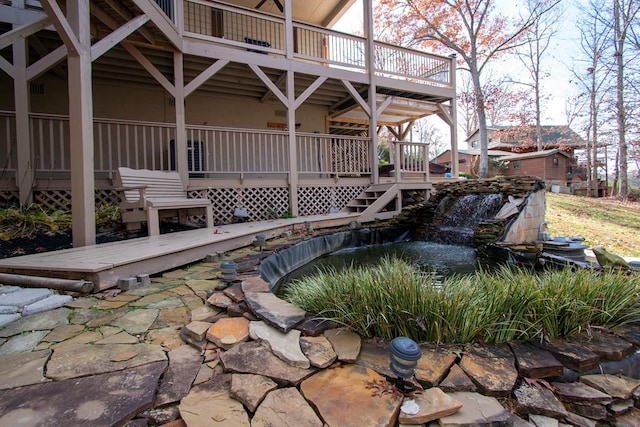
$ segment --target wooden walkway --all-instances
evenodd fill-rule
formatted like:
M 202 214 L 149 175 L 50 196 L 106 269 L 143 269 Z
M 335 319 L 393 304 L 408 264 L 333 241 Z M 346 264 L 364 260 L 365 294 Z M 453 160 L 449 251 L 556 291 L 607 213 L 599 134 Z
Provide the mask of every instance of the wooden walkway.
M 224 252 L 252 244 L 257 234 L 264 234 L 267 239 L 278 236 L 293 227 L 301 228 L 306 221 L 310 221 L 316 229 L 341 226 L 359 219 L 359 215 L 354 213 L 337 213 L 332 214 L 286 219 L 242 223 L 170 233 L 122 241 L 22 256 L 0 260 L 0 272 L 27 275 L 92 281 L 94 285 L 94 292 L 115 286 L 119 279 L 144 274 L 154 274 L 204 259 L 209 254 Z

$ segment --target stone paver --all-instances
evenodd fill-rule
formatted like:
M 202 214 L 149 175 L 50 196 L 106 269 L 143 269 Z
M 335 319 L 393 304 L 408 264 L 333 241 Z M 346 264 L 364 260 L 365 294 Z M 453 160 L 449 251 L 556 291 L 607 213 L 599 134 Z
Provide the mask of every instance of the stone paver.
M 230 396 L 244 404 L 253 413 L 269 391 L 276 390 L 278 386 L 275 382 L 265 376 L 249 374 L 232 374 L 230 389 Z
M 449 395 L 454 399 L 462 403 L 462 407 L 455 414 L 440 418 L 439 423 L 440 427 L 454 427 L 462 425 L 476 426 L 489 425 L 504 425 L 509 418 L 509 414 L 501 404 L 493 397 L 484 396 L 478 393 L 468 392 L 456 392 Z
M 259 317 L 283 332 L 287 332 L 305 319 L 306 312 L 300 308 L 281 299 L 270 293 L 256 292 L 250 292 L 245 294 L 245 301 L 253 312 Z
M 166 362 L 166 355 L 160 346 L 145 344 L 86 345 L 78 344 L 76 345 L 69 345 L 54 349 L 51 359 L 47 365 L 47 377 L 53 379 L 60 380 L 127 369 L 159 361 Z M 135 353 L 135 356 L 123 361 L 113 361 L 118 355 Z
M 37 384 L 48 381 L 44 376 L 44 367 L 51 354 L 51 350 L 41 350 L 28 353 L 23 353 L 4 355 L 0 356 L 0 389 L 8 389 L 33 384 Z
M 437 387 L 433 387 L 424 391 L 414 399 L 412 399 L 414 404 L 417 409 L 417 413 L 405 413 L 404 409 L 407 402 L 402 405 L 399 417 L 399 422 L 403 424 L 421 424 L 436 420 L 440 418 L 455 414 L 462 407 L 461 403 L 445 393 Z
M 42 331 L 36 331 L 14 336 L 12 337 L 0 347 L 0 355 L 4 354 L 21 353 L 29 352 L 35 349 L 38 344 L 50 331 L 44 330 Z
M 300 346 L 300 331 L 294 330 L 284 333 L 269 325 L 262 321 L 249 322 L 249 334 L 252 339 L 263 343 L 278 357 L 294 366 L 306 369 L 310 367 L 309 359 L 303 353 Z
M 239 343 L 247 341 L 249 337 L 249 321 L 246 319 L 241 317 L 239 318 L 227 318 L 221 319 L 212 325 L 209 329 L 206 334 L 207 339 L 221 348 L 228 349 Z
M 192 383 L 199 371 L 202 363 L 202 357 L 197 350 L 187 345 L 182 346 L 172 350 L 168 353 L 169 361 L 169 366 L 168 370 L 164 375 L 160 383 L 158 393 L 155 402 L 156 406 L 161 406 L 178 401 L 188 394 Z
M 339 360 L 352 363 L 356 362 L 361 348 L 361 339 L 359 335 L 345 328 L 336 328 L 324 332 L 324 336 L 330 341 Z
M 43 341 L 56 343 L 64 341 L 72 338 L 83 332 L 85 326 L 79 325 L 75 325 L 71 324 L 69 325 L 63 325 L 59 326 L 52 331 L 44 337 Z
M 328 339 L 323 336 L 319 336 L 315 337 L 301 337 L 299 343 L 303 354 L 308 358 L 311 365 L 318 368 L 327 368 L 337 359 L 337 355 Z
M 156 319 L 160 310 L 154 309 L 140 309 L 138 310 L 133 310 L 114 320 L 109 322 L 111 325 L 120 327 L 132 335 L 140 334 L 146 332 Z
M 41 288 L 20 288 L 19 290 L 12 292 L 0 294 L 0 305 L 23 307 L 46 298 L 52 295 L 52 293 L 49 289 Z
M 640 387 L 640 380 L 627 377 L 607 374 L 603 374 L 599 375 L 585 375 L 580 378 L 580 382 L 588 385 L 609 395 L 614 398 L 623 399 L 629 399 L 634 391 Z
M 305 398 L 310 401 L 320 414 L 326 423 L 332 426 L 352 427 L 371 426 L 394 426 L 399 409 L 402 403 L 402 398 L 398 394 L 382 393 L 376 396 L 367 385 L 380 384 L 384 379 L 373 370 L 355 365 L 347 365 L 342 368 L 322 370 L 301 383 L 301 390 Z
M 16 313 L 14 314 L 0 314 L 0 328 L 1 328 L 10 324 L 22 318 L 21 314 Z
M 73 310 L 64 307 L 58 309 L 22 318 L 5 327 L 0 330 L 0 337 L 8 337 L 29 331 L 42 330 L 52 330 L 61 325 L 69 324 L 69 317 Z
M 3 391 L 0 401 L 0 426 L 30 426 L 63 425 L 67 427 L 104 426 L 120 425 L 130 419 L 137 413 L 151 406 L 158 379 L 166 366 L 166 362 L 156 362 L 128 370 L 87 377 L 27 386 Z M 122 391 L 126 383 L 126 392 Z
M 13 314 L 17 313 L 19 309 L 19 307 L 18 306 L 4 305 L 0 305 L 0 315 Z
M 323 427 L 323 423 L 318 417 L 314 411 L 296 388 L 292 387 L 274 390 L 267 395 L 256 411 L 251 423 L 251 427 L 291 426 L 304 427 Z
M 230 379 L 229 375 L 221 375 L 213 378 L 209 381 L 192 388 L 188 395 L 180 402 L 179 408 L 181 416 L 188 427 L 210 427 L 214 425 L 217 427 L 250 427 L 249 418 L 241 403 L 229 396 L 229 387 Z
M 295 367 L 283 361 L 274 355 L 263 346 L 256 342 L 246 342 L 237 345 L 222 354 L 221 361 L 226 371 L 237 373 L 247 373 L 267 376 L 279 384 L 296 385 L 316 371 L 312 369 L 306 369 Z
M 73 299 L 71 295 L 50 295 L 50 296 L 30 304 L 23 307 L 22 316 L 29 316 L 38 313 L 47 311 L 61 307 Z

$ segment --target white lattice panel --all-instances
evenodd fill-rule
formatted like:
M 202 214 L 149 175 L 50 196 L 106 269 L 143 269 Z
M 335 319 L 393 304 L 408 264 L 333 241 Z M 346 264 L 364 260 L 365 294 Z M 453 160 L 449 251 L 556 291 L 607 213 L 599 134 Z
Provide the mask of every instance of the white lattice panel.
M 14 191 L 6 190 L 2 191 L 0 191 L 0 206 L 8 206 L 15 205 L 19 204 L 19 197 L 18 192 Z
M 286 216 L 289 211 L 289 192 L 287 188 L 283 187 L 272 188 L 247 188 L 243 189 L 235 188 L 209 188 L 206 195 L 212 202 L 213 208 L 214 220 L 216 224 L 221 224 L 230 223 L 238 219 L 233 216 L 235 208 L 246 208 L 248 216 L 247 220 L 252 221 L 256 221 Z M 204 192 L 196 192 L 192 196 L 205 197 Z
M 300 216 L 316 215 L 327 213 L 331 207 L 341 209 L 365 190 L 368 186 L 345 186 L 343 187 L 302 187 L 298 189 L 299 212 Z
M 49 210 L 58 210 L 71 211 L 71 190 L 41 190 L 34 192 L 34 201 Z

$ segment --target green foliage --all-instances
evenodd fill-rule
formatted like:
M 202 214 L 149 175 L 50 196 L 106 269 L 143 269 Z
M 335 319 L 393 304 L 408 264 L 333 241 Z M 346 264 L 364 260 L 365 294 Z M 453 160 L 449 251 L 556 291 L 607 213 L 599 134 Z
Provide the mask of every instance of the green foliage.
M 0 238 L 6 241 L 13 238 L 28 237 L 32 237 L 36 232 L 43 231 L 55 232 L 61 229 L 65 229 L 71 227 L 71 214 L 66 211 L 59 210 L 48 212 L 38 204 L 34 203 L 26 207 L 9 207 L 0 209 Z
M 265 218 L 268 219 L 286 219 L 295 218 L 295 216 L 291 213 L 291 209 L 284 212 L 279 212 L 275 209 L 274 208 L 270 208 L 265 211 Z
M 120 211 L 118 206 L 109 205 L 105 204 L 102 204 L 98 206 L 97 205 L 95 215 L 96 221 L 96 225 L 102 225 L 115 223 L 120 221 Z
M 610 272 L 551 270 L 536 274 L 521 269 L 501 268 L 494 272 L 481 271 L 469 276 L 455 276 L 438 283 L 429 272 L 420 272 L 400 259 L 383 259 L 378 266 L 363 268 L 350 267 L 338 272 L 332 269 L 326 269 L 311 277 L 301 279 L 289 285 L 284 298 L 308 311 L 350 327 L 364 336 L 391 339 L 397 336 L 406 336 L 418 341 L 465 343 L 478 339 L 498 343 L 516 339 L 540 338 L 544 336 L 565 337 L 593 326 L 613 327 L 640 319 L 640 277 Z

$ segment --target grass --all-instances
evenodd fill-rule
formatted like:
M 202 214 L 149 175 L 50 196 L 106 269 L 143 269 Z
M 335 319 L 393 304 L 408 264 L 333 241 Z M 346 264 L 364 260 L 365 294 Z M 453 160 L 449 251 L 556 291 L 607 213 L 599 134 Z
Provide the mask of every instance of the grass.
M 640 202 L 625 202 L 611 198 L 590 198 L 550 193 L 546 193 L 546 219 L 550 231 L 552 235 L 572 236 L 577 235 L 585 238 L 585 243 L 590 246 L 604 246 L 610 252 L 623 256 L 640 257 Z
M 406 336 L 418 341 L 461 343 L 476 341 L 500 343 L 515 339 L 529 339 L 545 337 L 566 337 L 594 326 L 610 328 L 640 319 L 640 276 L 616 272 L 603 272 L 584 270 L 549 270 L 536 274 L 523 270 L 504 267 L 494 272 L 478 271 L 474 275 L 449 277 L 438 283 L 429 273 L 418 271 L 404 261 L 393 258 L 383 258 L 378 266 L 359 268 L 352 266 L 338 272 L 333 269 L 326 269 L 313 276 L 301 279 L 290 284 L 285 292 L 286 299 L 308 311 L 350 327 L 363 336 L 390 339 L 396 336 Z

